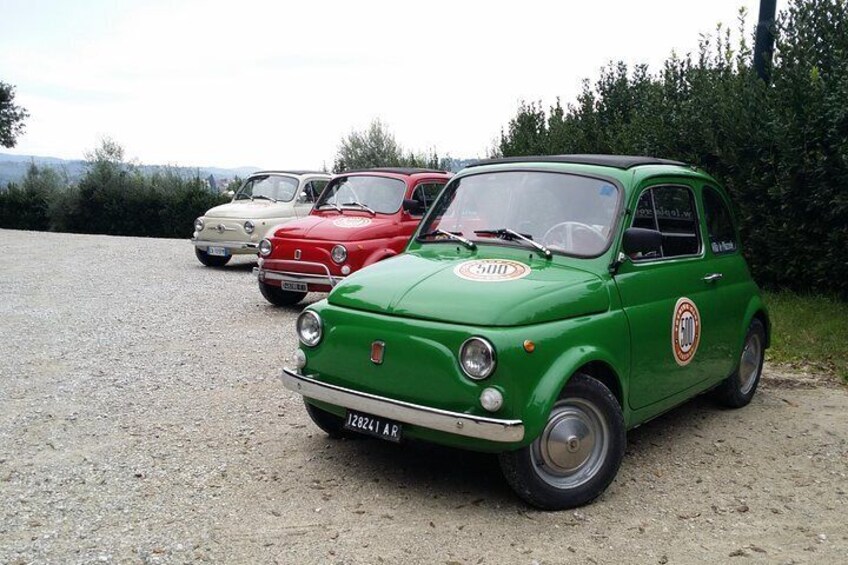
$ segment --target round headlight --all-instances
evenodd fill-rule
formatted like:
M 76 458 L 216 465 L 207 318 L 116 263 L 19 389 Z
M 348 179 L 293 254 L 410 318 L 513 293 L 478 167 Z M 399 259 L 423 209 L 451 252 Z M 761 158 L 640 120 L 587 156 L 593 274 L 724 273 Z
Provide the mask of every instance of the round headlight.
M 344 263 L 347 258 L 347 252 L 346 248 L 342 245 L 337 245 L 332 248 L 331 255 L 333 261 L 338 264 Z
M 268 239 L 262 239 L 259 244 L 259 254 L 264 257 L 266 257 L 271 254 L 273 247 L 272 242 Z
M 197 218 L 194 223 L 194 227 L 195 231 L 199 232 L 203 230 L 204 226 L 204 222 L 202 218 Z
M 460 348 L 460 364 L 466 375 L 473 379 L 478 380 L 484 379 L 491 375 L 495 368 L 496 364 L 496 357 L 494 347 L 487 341 L 478 337 L 472 337 L 465 341 Z
M 306 310 L 301 313 L 297 319 L 296 326 L 299 339 L 306 346 L 312 347 L 318 344 L 321 340 L 323 332 L 321 319 L 318 314 L 310 310 Z
M 255 225 L 253 221 L 248 220 L 244 222 L 243 226 L 246 233 L 251 234 L 253 233 L 255 229 Z

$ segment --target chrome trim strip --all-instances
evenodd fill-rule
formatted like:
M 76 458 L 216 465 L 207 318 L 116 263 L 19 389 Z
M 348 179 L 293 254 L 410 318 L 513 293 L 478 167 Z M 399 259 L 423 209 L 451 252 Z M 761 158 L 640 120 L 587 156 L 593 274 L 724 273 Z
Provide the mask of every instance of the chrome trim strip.
M 281 378 L 285 387 L 308 398 L 422 427 L 468 437 L 498 442 L 516 442 L 524 439 L 524 426 L 522 420 L 506 420 L 477 416 L 418 405 L 362 392 L 318 381 L 310 376 L 301 375 L 284 367 Z
M 310 284 L 328 285 L 333 287 L 339 283 L 344 277 L 331 274 L 327 266 L 319 263 L 301 262 L 299 264 L 322 267 L 328 275 L 326 277 L 321 275 L 284 271 L 277 271 L 261 268 L 254 268 L 254 274 L 261 280 L 271 280 L 297 282 L 303 282 Z
M 224 247 L 230 249 L 258 249 L 258 243 L 229 241 L 215 241 L 191 239 L 192 244 L 198 247 L 207 247 L 211 246 L 216 247 Z

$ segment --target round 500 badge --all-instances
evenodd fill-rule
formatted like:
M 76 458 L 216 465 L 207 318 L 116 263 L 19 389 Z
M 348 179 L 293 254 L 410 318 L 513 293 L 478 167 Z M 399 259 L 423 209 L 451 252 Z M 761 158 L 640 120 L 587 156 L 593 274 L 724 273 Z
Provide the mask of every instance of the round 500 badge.
M 697 307 L 692 300 L 682 296 L 675 305 L 672 324 L 672 349 L 675 360 L 679 366 L 686 366 L 694 357 L 700 341 L 701 325 L 700 315 Z
M 367 226 L 371 224 L 372 222 L 370 218 L 356 217 L 342 217 L 334 220 L 333 223 L 334 226 L 342 228 L 358 228 Z
M 530 267 L 522 263 L 510 260 L 489 259 L 465 261 L 454 268 L 454 274 L 459 277 L 470 281 L 489 282 L 500 282 L 520 279 L 528 275 L 531 271 Z

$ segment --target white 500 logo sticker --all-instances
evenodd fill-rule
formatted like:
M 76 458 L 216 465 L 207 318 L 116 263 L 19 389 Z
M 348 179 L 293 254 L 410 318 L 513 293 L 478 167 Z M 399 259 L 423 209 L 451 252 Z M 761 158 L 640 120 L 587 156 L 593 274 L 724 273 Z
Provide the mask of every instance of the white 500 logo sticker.
M 372 222 L 370 218 L 356 217 L 341 217 L 343 218 L 338 218 L 333 221 L 333 225 L 337 227 L 344 228 L 358 228 L 367 226 L 371 224 Z
M 486 259 L 484 260 L 473 260 L 464 262 L 454 268 L 454 273 L 461 278 L 472 281 L 491 282 L 500 282 L 520 279 L 528 275 L 531 271 L 530 267 L 519 262 L 508 260 Z
M 690 299 L 683 297 L 677 301 L 674 310 L 672 328 L 672 348 L 674 357 L 678 365 L 685 366 L 693 359 L 699 344 L 701 329 L 700 315 L 697 306 Z

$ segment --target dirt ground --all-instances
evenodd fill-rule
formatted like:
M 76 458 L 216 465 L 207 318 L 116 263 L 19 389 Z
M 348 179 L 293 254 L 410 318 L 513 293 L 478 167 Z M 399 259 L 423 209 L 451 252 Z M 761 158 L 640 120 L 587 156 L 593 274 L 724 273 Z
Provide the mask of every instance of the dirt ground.
M 718 408 L 705 398 L 696 399 L 628 434 L 628 450 L 618 477 L 601 499 L 576 511 L 547 513 L 534 510 L 515 497 L 501 477 L 495 457 L 418 444 L 394 445 L 377 440 L 331 441 L 309 422 L 298 397 L 282 388 L 277 376 L 296 346 L 293 325 L 298 309 L 273 309 L 260 295 L 246 258 L 220 270 L 201 267 L 187 241 L 0 231 L 0 563 L 183 562 L 272 563 L 848 563 L 848 389 L 825 376 L 791 374 L 770 366 L 752 405 L 735 412 Z

